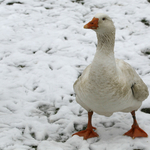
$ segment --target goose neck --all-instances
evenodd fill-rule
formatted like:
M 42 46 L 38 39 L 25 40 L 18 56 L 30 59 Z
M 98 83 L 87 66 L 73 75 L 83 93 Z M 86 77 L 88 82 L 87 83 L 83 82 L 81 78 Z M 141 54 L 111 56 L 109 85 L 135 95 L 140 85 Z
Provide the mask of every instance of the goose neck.
M 97 35 L 98 42 L 97 47 L 97 51 L 102 51 L 104 53 L 109 54 L 113 52 L 114 52 L 114 48 L 115 38 L 115 32 L 110 32 L 112 33 L 98 34 Z
M 91 77 L 92 76 L 91 78 L 97 78 L 98 75 L 101 79 L 102 77 L 102 76 L 106 78 L 110 78 L 112 75 L 116 75 L 117 73 L 116 63 L 114 55 L 114 46 L 115 34 L 113 33 L 110 35 L 97 35 L 98 37 L 98 43 L 97 50 L 95 56 L 91 65 L 91 70 L 92 73 Z

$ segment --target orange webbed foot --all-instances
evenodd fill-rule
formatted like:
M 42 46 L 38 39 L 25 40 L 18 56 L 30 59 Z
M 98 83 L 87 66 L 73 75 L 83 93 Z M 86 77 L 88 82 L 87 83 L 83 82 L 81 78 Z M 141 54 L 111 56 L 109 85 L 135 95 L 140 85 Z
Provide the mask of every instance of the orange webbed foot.
M 97 128 L 93 127 L 89 129 L 88 128 L 82 131 L 80 131 L 72 135 L 76 135 L 84 137 L 85 140 L 89 138 L 98 137 L 99 135 L 95 132 L 92 130 Z
M 88 112 L 88 124 L 86 129 L 82 131 L 80 131 L 72 135 L 72 136 L 76 135 L 84 137 L 85 140 L 89 138 L 96 137 L 100 136 L 95 132 L 92 130 L 96 130 L 96 128 L 92 126 L 91 120 L 92 118 L 93 112 L 91 111 L 92 112 Z
M 148 137 L 147 133 L 138 126 L 136 125 L 132 125 L 132 127 L 129 131 L 124 134 L 125 135 L 132 137 L 133 139 L 137 137 Z

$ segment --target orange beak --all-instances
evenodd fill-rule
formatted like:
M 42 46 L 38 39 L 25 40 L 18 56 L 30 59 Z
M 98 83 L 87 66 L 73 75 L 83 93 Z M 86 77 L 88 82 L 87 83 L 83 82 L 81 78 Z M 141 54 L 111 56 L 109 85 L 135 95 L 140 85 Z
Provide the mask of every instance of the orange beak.
M 85 29 L 97 29 L 98 27 L 98 23 L 99 19 L 94 17 L 92 20 L 93 21 L 91 21 L 85 25 L 84 26 Z

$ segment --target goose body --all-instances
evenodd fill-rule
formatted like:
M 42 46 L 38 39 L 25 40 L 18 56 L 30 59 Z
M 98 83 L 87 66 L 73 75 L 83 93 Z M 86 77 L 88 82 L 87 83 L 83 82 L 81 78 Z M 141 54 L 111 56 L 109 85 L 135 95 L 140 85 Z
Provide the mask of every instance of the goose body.
M 115 60 L 116 65 L 115 69 L 110 63 L 110 66 L 105 68 L 109 70 L 108 73 L 103 67 L 101 71 L 100 71 L 98 67 L 96 71 L 92 65 L 94 64 L 89 65 L 85 70 L 80 78 L 76 81 L 74 85 L 74 89 L 77 95 L 76 97 L 76 101 L 84 108 L 88 111 L 93 111 L 97 113 L 98 114 L 108 116 L 112 115 L 115 112 L 131 112 L 132 110 L 136 110 L 141 106 L 142 102 L 142 101 L 146 99 L 148 95 L 147 87 L 145 84 L 133 69 L 130 65 L 123 61 L 118 59 Z M 92 71 L 94 69 L 96 72 Z
M 113 23 L 110 17 L 104 14 L 97 14 L 92 21 L 85 25 L 84 28 L 91 29 L 96 32 L 98 41 L 97 48 L 94 58 L 91 64 L 88 66 L 86 68 L 81 75 L 74 84 L 74 90 L 76 94 L 76 101 L 84 108 L 89 112 L 95 112 L 100 115 L 111 116 L 115 112 L 131 112 L 137 110 L 141 106 L 142 102 L 147 98 L 149 94 L 148 89 L 146 85 L 135 71 L 129 64 L 124 61 L 119 59 L 115 59 L 114 54 L 115 32 L 115 28 Z

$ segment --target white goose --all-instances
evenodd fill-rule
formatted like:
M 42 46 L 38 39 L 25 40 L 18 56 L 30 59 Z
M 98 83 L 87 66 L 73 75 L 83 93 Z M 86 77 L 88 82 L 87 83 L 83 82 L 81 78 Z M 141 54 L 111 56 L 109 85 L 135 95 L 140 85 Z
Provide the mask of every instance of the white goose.
M 72 135 L 76 135 L 83 136 L 85 140 L 92 137 L 96 137 L 99 135 L 92 130 L 97 128 L 93 127 L 91 122 L 93 111 L 100 115 L 111 116 L 115 112 L 131 112 L 133 119 L 133 124 L 131 130 L 130 130 L 124 134 L 133 137 L 131 138 L 140 137 L 147 137 L 148 135 L 139 127 L 135 116 L 135 112 L 141 105 L 143 100 L 147 98 L 149 94 L 148 89 L 146 85 L 132 67 L 127 63 L 122 60 L 115 59 L 114 54 L 115 32 L 115 27 L 110 17 L 104 14 L 97 14 L 92 20 L 84 26 L 84 28 L 93 30 L 96 32 L 98 41 L 96 53 L 94 58 L 91 64 L 84 70 L 82 74 L 79 78 L 74 84 L 74 88 L 76 95 L 76 101 L 84 108 L 88 111 L 88 122 L 87 129 L 83 131 L 78 132 Z

